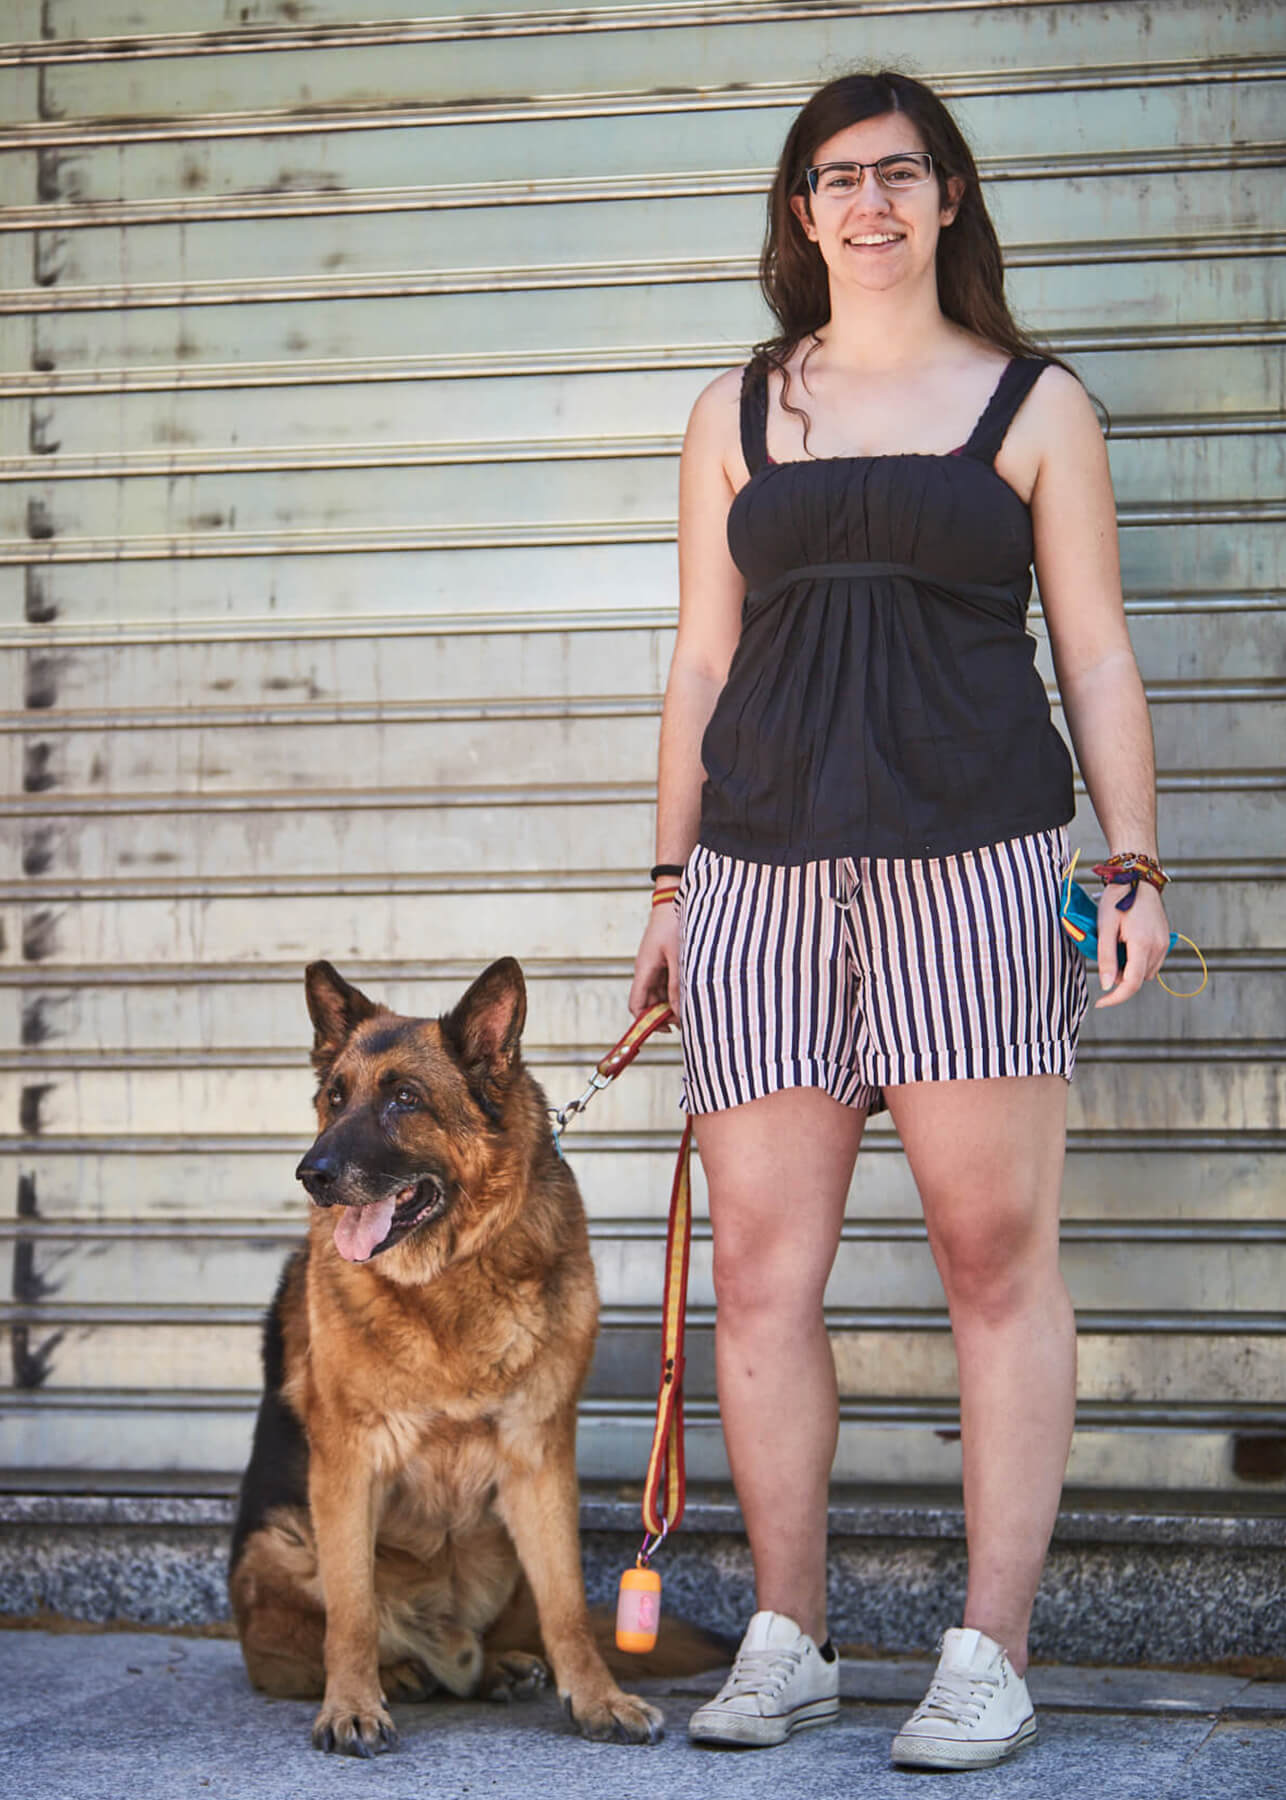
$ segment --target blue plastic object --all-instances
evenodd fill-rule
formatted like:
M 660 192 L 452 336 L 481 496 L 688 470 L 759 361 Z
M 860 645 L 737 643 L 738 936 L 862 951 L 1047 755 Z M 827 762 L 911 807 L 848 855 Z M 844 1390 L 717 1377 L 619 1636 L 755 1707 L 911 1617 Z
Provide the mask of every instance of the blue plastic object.
M 1098 910 L 1095 903 L 1080 885 L 1074 882 L 1069 875 L 1063 885 L 1063 898 L 1060 914 L 1061 925 L 1089 961 L 1098 962 Z M 1124 946 L 1118 943 L 1118 965 L 1125 968 L 1126 954 Z M 1172 951 L 1179 940 L 1178 934 L 1171 932 L 1168 946 Z

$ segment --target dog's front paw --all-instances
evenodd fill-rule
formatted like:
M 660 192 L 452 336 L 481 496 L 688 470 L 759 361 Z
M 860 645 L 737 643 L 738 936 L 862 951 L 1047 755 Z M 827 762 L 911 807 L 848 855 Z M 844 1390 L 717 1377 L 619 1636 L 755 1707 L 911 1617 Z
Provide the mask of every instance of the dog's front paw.
M 549 1684 L 550 1677 L 547 1665 L 538 1657 L 519 1650 L 489 1655 L 485 1659 L 480 1688 L 481 1697 L 494 1702 L 507 1703 L 516 1698 L 529 1698 Z
M 353 1701 L 345 1697 L 327 1698 L 316 1718 L 312 1730 L 312 1745 L 320 1751 L 368 1758 L 397 1747 L 398 1735 L 381 1696 Z
M 587 1700 L 563 1694 L 564 1708 L 583 1736 L 592 1739 L 656 1744 L 664 1736 L 664 1715 L 660 1710 L 640 1698 L 613 1687 Z

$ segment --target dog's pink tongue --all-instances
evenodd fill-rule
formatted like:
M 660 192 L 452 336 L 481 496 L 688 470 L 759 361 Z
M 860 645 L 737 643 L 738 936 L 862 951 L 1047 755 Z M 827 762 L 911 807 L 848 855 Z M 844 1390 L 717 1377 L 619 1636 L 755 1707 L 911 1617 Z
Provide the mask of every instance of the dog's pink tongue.
M 391 1227 L 396 1199 L 390 1198 L 361 1206 L 350 1206 L 342 1209 L 336 1223 L 334 1237 L 335 1247 L 343 1258 L 351 1262 L 365 1262 L 388 1234 Z

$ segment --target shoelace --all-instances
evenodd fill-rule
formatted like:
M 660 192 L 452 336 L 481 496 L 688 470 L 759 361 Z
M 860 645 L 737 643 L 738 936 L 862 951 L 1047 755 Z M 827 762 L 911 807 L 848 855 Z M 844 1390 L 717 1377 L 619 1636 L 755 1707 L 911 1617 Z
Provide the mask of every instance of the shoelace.
M 915 1718 L 941 1717 L 960 1724 L 974 1723 L 981 1715 L 983 1709 L 1000 1685 L 998 1677 L 958 1670 L 946 1670 L 935 1675 L 927 1695 L 915 1712 Z
M 758 1650 L 740 1650 L 731 1673 L 717 1698 L 724 1700 L 748 1693 L 760 1693 L 771 1696 L 779 1692 L 801 1660 L 800 1652 L 788 1649 L 774 1648 Z

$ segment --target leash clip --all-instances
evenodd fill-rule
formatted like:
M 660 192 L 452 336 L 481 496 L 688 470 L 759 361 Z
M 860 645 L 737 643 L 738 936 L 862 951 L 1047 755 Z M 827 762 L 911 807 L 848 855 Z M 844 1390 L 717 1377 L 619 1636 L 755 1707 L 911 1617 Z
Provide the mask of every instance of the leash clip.
M 561 1157 L 560 1136 L 573 1118 L 584 1110 L 596 1093 L 609 1086 L 638 1053 L 646 1039 L 674 1018 L 667 1004 L 659 1002 L 638 1018 L 599 1062 L 582 1094 L 560 1109 L 548 1108 L 548 1114 L 554 1122 L 553 1131 L 555 1147 Z
M 652 1555 L 660 1548 L 668 1534 L 669 1520 L 662 1516 L 660 1533 L 646 1532 L 636 1560 L 636 1567 L 647 1568 Z
M 560 1137 L 573 1118 L 585 1109 L 596 1092 L 610 1085 L 611 1077 L 602 1075 L 596 1071 L 583 1093 L 561 1108 L 547 1108 L 549 1115 L 554 1121 L 553 1134 L 556 1146 L 561 1154 Z

